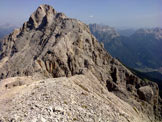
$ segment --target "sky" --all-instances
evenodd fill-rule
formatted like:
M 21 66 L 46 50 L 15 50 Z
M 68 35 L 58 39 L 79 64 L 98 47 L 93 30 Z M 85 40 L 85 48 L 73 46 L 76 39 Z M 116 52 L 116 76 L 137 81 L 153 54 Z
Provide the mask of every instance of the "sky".
M 133 28 L 154 27 L 162 27 L 162 0 L 0 0 L 0 25 L 13 25 L 20 26 L 26 21 L 27 21 L 30 16 L 37 8 L 40 4 L 48 4 L 54 7 L 56 11 L 65 13 L 68 17 L 75 18 L 82 21 L 86 23 L 86 24 L 93 23 L 103 24 L 118 28 Z

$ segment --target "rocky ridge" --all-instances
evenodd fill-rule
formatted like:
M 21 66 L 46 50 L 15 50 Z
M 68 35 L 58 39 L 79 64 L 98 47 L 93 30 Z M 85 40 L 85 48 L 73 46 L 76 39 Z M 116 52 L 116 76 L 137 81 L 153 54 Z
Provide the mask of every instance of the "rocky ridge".
M 142 112 L 138 111 L 136 107 L 133 107 L 116 96 L 112 93 L 107 91 L 94 75 L 90 71 L 85 75 L 76 75 L 72 77 L 51 78 L 47 79 L 37 80 L 34 81 L 32 77 L 19 77 L 9 78 L 2 81 L 0 85 L 1 92 L 0 103 L 0 119 L 2 122 L 11 121 L 36 122 L 34 121 L 47 122 L 60 122 L 64 121 L 68 122 L 72 122 L 76 121 L 81 122 L 96 122 L 100 121 L 105 122 L 112 122 L 116 121 L 121 122 L 147 122 L 150 120 Z
M 92 34 L 94 34 L 97 39 L 100 38 L 99 42 L 100 41 L 103 42 L 105 42 L 105 43 L 110 41 L 111 40 L 118 38 L 120 36 L 117 31 L 113 28 L 109 26 L 96 24 L 89 24 L 89 27 Z
M 62 13 L 57 13 L 51 6 L 47 5 L 41 5 L 30 17 L 28 21 L 24 23 L 23 28 L 17 29 L 2 41 L 1 48 L 0 56 L 1 60 L 0 71 L 0 78 L 3 79 L 10 77 L 21 76 L 30 76 L 41 79 L 47 77 L 49 78 L 68 77 L 79 75 L 85 75 L 89 72 L 91 72 L 93 76 L 97 78 L 97 82 L 102 85 L 103 89 L 110 91 L 129 104 L 137 109 L 137 111 L 142 112 L 146 117 L 148 121 L 157 121 L 162 119 L 162 114 L 161 99 L 159 96 L 158 86 L 155 83 L 143 81 L 133 74 L 124 66 L 116 59 L 113 58 L 103 47 L 90 32 L 88 26 L 79 21 L 75 19 L 68 18 Z M 93 80 L 90 81 L 93 83 Z
M 140 34 L 146 35 L 150 35 L 150 38 L 152 36 L 156 38 L 154 39 L 161 40 L 162 40 L 162 28 L 154 28 L 150 29 L 141 29 L 137 30 L 135 34 L 133 35 L 139 35 L 137 34 L 141 35 Z

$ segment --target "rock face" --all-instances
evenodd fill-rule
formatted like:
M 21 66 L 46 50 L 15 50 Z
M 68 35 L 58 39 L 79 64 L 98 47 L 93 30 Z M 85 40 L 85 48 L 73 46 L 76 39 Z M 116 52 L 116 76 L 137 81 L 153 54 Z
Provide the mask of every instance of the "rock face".
M 22 28 L 16 30 L 3 40 L 1 46 L 0 59 L 1 57 L 0 74 L 0 79 L 17 76 L 21 76 L 46 77 L 58 78 L 59 77 L 68 77 L 76 75 L 83 75 L 88 73 L 86 72 L 91 72 L 98 80 L 98 81 L 103 87 L 103 88 L 112 92 L 129 104 L 137 108 L 137 110 L 144 113 L 148 117 L 150 121 L 160 120 L 162 119 L 161 100 L 158 93 L 158 87 L 155 83 L 143 81 L 133 74 L 117 60 L 112 57 L 95 38 L 90 32 L 88 26 L 77 20 L 68 18 L 62 13 L 57 13 L 51 6 L 47 5 L 41 5 L 31 16 L 27 22 L 25 22 Z M 143 91 L 143 87 L 149 87 L 149 89 L 144 90 Z M 147 95 L 151 90 L 151 95 L 147 96 Z M 140 96 L 143 95 L 144 99 Z
M 153 93 L 152 88 L 148 86 L 143 86 L 145 87 L 140 87 L 138 91 L 138 96 L 139 94 L 140 99 L 144 100 L 150 103 L 154 102 L 153 101 L 152 96 L 153 98 Z

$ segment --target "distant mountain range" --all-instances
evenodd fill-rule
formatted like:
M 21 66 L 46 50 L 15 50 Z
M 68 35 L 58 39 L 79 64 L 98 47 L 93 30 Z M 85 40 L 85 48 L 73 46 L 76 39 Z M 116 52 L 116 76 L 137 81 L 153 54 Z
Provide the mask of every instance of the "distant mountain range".
M 120 34 L 112 28 L 107 26 L 104 26 L 108 29 L 107 30 L 103 29 L 103 31 L 100 27 L 105 28 L 103 26 L 99 27 L 101 25 L 91 24 L 90 27 L 91 32 L 94 34 L 99 41 L 104 43 L 105 48 L 115 57 L 119 58 L 124 64 L 132 68 L 141 69 L 139 70 L 145 69 L 145 71 L 153 69 L 160 69 L 158 68 L 162 67 L 162 61 L 161 63 L 162 57 L 162 51 L 161 47 L 162 43 L 162 30 L 161 28 L 147 29 L 140 29 L 128 37 L 124 36 L 120 36 Z
M 132 35 L 132 29 L 130 33 L 127 32 L 127 34 L 125 33 L 126 36 L 123 36 L 124 34 L 119 34 L 115 29 L 108 26 L 94 24 L 90 24 L 89 26 L 91 31 L 100 42 L 104 43 L 104 47 L 109 51 L 111 55 L 117 58 L 124 64 L 128 67 L 132 68 L 141 72 L 142 76 L 147 76 L 148 79 L 153 80 L 157 82 L 162 82 L 162 55 L 162 47 L 161 49 L 162 41 L 162 28 L 142 29 L 140 29 L 136 30 Z M 107 28 L 106 30 L 103 28 Z
M 116 29 L 116 30 L 121 36 L 125 36 L 128 37 L 132 35 L 134 32 L 135 34 L 136 29 L 130 28 L 126 29 Z
M 115 29 L 109 26 L 103 25 L 94 24 L 90 24 L 89 27 L 91 31 L 95 36 L 95 37 L 101 41 L 101 42 L 108 43 L 117 38 L 120 36 L 116 31 Z

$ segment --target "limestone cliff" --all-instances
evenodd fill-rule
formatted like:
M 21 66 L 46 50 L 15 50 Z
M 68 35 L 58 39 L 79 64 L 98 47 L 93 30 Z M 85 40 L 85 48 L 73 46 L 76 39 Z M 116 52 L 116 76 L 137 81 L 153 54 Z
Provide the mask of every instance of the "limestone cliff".
M 120 98 L 134 107 L 140 112 L 141 112 L 148 117 L 149 121 L 153 121 L 162 120 L 162 102 L 159 96 L 158 86 L 155 83 L 142 81 L 142 80 L 133 74 L 124 66 L 117 60 L 112 57 L 103 47 L 90 32 L 88 26 L 81 22 L 77 20 L 66 17 L 63 13 L 59 13 L 54 10 L 51 6 L 47 5 L 41 5 L 31 16 L 27 22 L 25 22 L 22 28 L 16 30 L 3 40 L 1 46 L 0 59 L 1 57 L 0 74 L 0 78 L 3 79 L 10 77 L 21 76 L 26 76 L 39 77 L 40 79 L 44 77 L 52 78 L 65 77 L 69 77 L 77 75 L 85 75 L 89 72 L 91 72 L 93 76 L 99 80 L 97 80 L 102 86 L 105 89 L 112 92 Z

